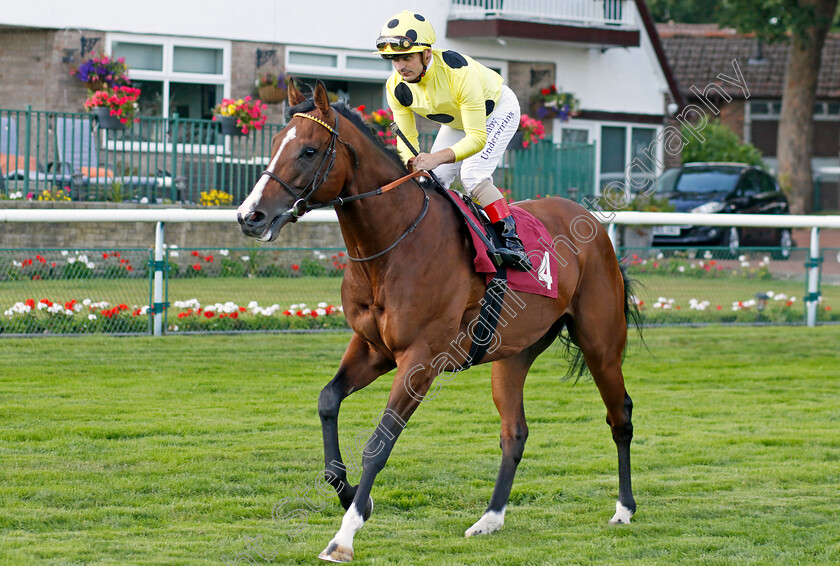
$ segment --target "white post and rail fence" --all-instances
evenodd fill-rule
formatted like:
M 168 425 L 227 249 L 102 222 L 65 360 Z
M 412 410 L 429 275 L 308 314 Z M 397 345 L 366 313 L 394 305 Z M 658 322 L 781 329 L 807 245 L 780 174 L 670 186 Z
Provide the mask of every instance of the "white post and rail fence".
M 607 225 L 610 238 L 617 250 L 617 225 L 644 225 L 661 226 L 678 225 L 807 229 L 811 231 L 809 259 L 806 263 L 807 271 L 808 294 L 805 299 L 807 326 L 815 326 L 819 296 L 819 279 L 821 258 L 819 244 L 819 229 L 840 229 L 840 216 L 731 214 L 658 213 L 648 212 L 618 211 L 598 213 L 598 220 Z M 164 294 L 164 227 L 166 223 L 205 222 L 234 223 L 236 211 L 231 209 L 217 210 L 172 209 L 158 209 L 115 210 L 111 209 L 67 210 L 50 209 L 38 210 L 0 210 L 0 222 L 41 223 L 98 222 L 149 222 L 155 225 L 153 302 L 154 322 L 154 335 L 160 336 L 163 330 Z M 300 220 L 306 222 L 338 222 L 334 210 L 311 211 Z

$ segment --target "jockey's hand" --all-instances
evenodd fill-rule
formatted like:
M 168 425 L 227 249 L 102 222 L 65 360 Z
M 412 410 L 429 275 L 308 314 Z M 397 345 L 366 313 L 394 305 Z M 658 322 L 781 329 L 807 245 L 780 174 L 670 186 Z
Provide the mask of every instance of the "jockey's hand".
M 446 163 L 453 163 L 455 160 L 454 152 L 448 148 L 432 153 L 420 153 L 409 161 L 414 168 L 429 171 L 434 169 L 440 165 Z

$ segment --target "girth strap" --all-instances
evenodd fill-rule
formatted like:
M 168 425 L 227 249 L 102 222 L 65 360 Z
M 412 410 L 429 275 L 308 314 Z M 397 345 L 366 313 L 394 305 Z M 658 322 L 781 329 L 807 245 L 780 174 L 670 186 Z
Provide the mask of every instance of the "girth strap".
M 495 276 L 488 284 L 479 314 L 478 322 L 475 326 L 475 330 L 471 333 L 472 343 L 466 360 L 457 371 L 465 370 L 481 360 L 486 354 L 492 341 L 500 315 L 502 306 L 507 288 L 507 269 L 504 265 L 497 269 Z

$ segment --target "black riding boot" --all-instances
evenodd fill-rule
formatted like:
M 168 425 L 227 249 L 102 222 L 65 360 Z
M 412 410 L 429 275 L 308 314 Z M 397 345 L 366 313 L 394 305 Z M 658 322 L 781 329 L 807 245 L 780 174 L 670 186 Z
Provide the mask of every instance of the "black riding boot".
M 532 265 L 526 254 L 524 246 L 516 231 L 516 225 L 513 216 L 509 216 L 493 224 L 493 227 L 504 242 L 504 248 L 500 248 L 498 251 L 502 258 L 504 264 L 520 271 L 531 271 Z

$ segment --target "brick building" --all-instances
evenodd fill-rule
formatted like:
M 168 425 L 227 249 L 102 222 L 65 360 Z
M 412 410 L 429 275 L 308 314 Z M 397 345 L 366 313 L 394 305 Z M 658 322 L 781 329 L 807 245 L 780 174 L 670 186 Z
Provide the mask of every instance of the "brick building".
M 739 34 L 733 29 L 704 24 L 671 24 L 657 24 L 658 32 L 681 93 L 689 103 L 698 104 L 704 90 L 714 106 L 720 110 L 719 119 L 736 132 L 742 141 L 751 142 L 763 153 L 765 162 L 772 170 L 777 167 L 776 151 L 783 84 L 789 45 L 785 43 L 762 45 L 752 36 Z M 840 151 L 840 35 L 833 34 L 828 37 L 823 51 L 814 111 L 813 168 L 818 201 L 813 204 L 816 209 L 838 209 L 838 170 Z M 733 61 L 737 63 L 748 91 L 718 77 L 721 73 L 734 74 Z

